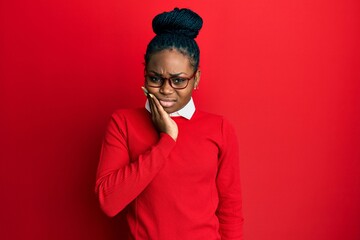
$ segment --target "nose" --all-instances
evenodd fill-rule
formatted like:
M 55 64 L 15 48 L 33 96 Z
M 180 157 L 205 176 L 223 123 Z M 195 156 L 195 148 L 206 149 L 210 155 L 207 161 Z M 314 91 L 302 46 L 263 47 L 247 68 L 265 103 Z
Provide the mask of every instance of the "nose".
M 167 95 L 173 93 L 174 90 L 170 84 L 170 79 L 165 79 L 163 84 L 160 89 L 160 93 L 163 93 L 161 94 Z

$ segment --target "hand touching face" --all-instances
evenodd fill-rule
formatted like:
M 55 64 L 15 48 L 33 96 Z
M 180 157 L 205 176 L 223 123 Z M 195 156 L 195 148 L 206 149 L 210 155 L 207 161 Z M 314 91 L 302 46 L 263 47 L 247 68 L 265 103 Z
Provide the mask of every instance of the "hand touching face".
M 161 105 L 159 101 L 153 94 L 149 93 L 147 93 L 151 110 L 151 114 L 152 120 L 156 129 L 160 132 L 162 132 L 166 133 L 176 141 L 177 140 L 178 132 L 178 128 L 176 123 L 169 115 L 164 109 Z

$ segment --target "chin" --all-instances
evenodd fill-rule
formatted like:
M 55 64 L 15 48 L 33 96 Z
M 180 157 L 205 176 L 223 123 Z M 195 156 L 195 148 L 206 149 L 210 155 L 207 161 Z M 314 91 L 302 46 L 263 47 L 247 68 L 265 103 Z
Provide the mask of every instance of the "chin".
M 177 111 L 180 109 L 173 107 L 169 108 L 164 108 L 164 110 L 169 114 Z
M 163 109 L 169 114 L 175 112 L 176 112 L 176 110 L 168 109 Z

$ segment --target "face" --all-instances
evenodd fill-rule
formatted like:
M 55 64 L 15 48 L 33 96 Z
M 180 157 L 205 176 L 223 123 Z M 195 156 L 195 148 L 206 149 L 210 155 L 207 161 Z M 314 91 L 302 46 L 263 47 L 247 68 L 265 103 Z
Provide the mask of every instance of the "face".
M 188 57 L 181 53 L 176 50 L 163 50 L 152 55 L 147 65 L 146 70 L 146 74 L 149 74 L 159 76 L 163 78 L 167 78 L 175 76 L 183 78 L 188 78 L 194 75 L 192 79 L 189 82 L 186 88 L 182 89 L 174 89 L 167 80 L 164 83 L 160 88 L 156 88 L 148 86 L 146 86 L 149 92 L 153 94 L 160 102 L 166 112 L 169 113 L 175 112 L 179 110 L 185 106 L 190 100 L 192 95 L 193 89 L 199 84 L 200 76 L 200 71 L 197 71 L 195 75 L 193 68 L 190 63 Z

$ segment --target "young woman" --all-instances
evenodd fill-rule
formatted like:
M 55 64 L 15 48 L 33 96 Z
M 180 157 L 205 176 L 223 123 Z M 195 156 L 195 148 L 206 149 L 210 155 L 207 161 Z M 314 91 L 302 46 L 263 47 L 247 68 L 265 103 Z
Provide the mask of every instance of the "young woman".
M 200 16 L 191 10 L 175 8 L 173 11 L 161 13 L 153 19 L 153 29 L 156 35 L 148 45 L 145 57 L 145 74 L 144 89 L 147 99 L 145 108 L 116 110 L 113 114 L 103 142 L 96 182 L 96 190 L 102 208 L 107 215 L 112 216 L 127 208 L 127 217 L 131 235 L 128 239 L 186 240 L 242 239 L 242 206 L 240 186 L 238 146 L 234 130 L 227 120 L 220 116 L 196 110 L 192 97 L 192 91 L 198 87 L 200 79 L 199 62 L 199 48 L 194 39 L 198 35 L 203 22 Z

